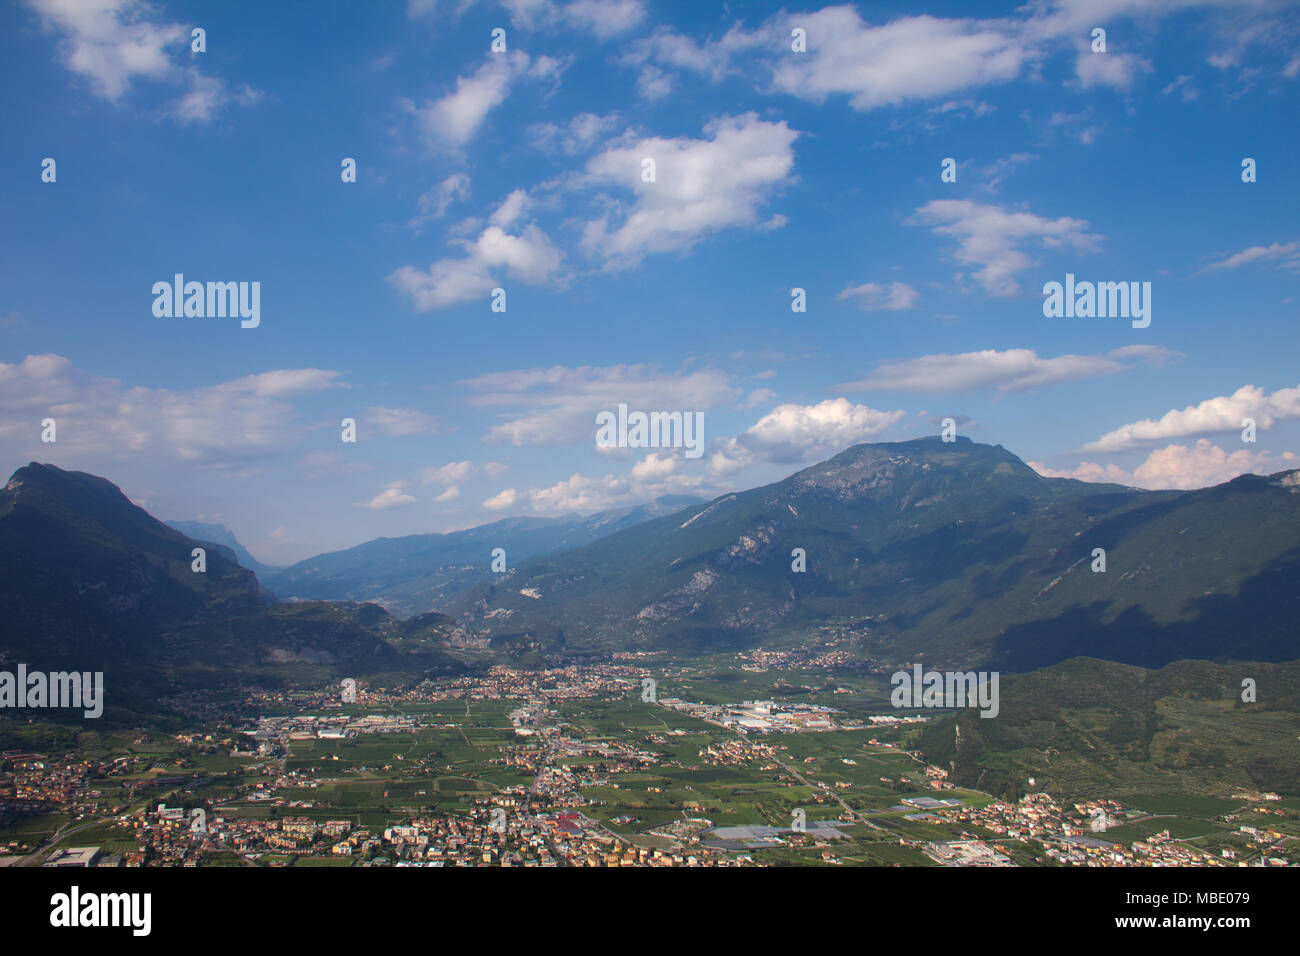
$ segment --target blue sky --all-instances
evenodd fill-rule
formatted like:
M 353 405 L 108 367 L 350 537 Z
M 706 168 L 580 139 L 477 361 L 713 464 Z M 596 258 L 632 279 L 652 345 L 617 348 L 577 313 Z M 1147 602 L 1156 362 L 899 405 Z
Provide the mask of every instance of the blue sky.
M 1300 466 L 1300 374 L 1298 370 L 1300 13 L 1292 2 L 1119 0 L 813 6 L 602 0 L 245 5 L 32 0 L 0 9 L 5 142 L 0 161 L 0 465 L 8 472 L 32 459 L 103 474 L 157 516 L 224 522 L 260 559 L 279 564 L 380 536 L 458 529 L 513 514 L 552 515 L 630 505 L 664 493 L 711 495 L 772 481 L 855 443 L 935 435 L 947 415 L 973 440 L 1000 443 L 1045 472 L 1156 487 L 1193 487 Z M 703 411 L 706 453 L 596 448 L 594 415 L 622 403 L 635 410 Z M 181 272 L 188 280 L 261 282 L 261 321 L 154 316 L 152 286 Z M 1094 282 L 1151 282 L 1151 320 L 1044 317 L 1042 287 L 1069 274 Z M 358 421 L 358 442 L 340 441 L 342 418 Z M 57 443 L 41 443 L 41 419 L 56 419 Z M 1241 441 L 1241 418 L 1257 420 L 1257 442 Z M 791 289 L 806 289 L 807 312 L 791 312 Z M 340 181 L 343 158 L 356 159 L 357 182 Z M 956 159 L 956 182 L 940 181 L 943 159 Z M 1242 182 L 1242 158 L 1256 160 L 1257 181 Z M 656 181 L 641 182 L 642 159 L 656 159 Z M 206 52 L 191 50 L 193 27 L 206 30 Z M 1090 50 L 1095 27 L 1106 29 L 1106 52 Z M 493 29 L 505 30 L 506 52 L 490 51 Z M 489 308 L 496 287 L 506 289 L 506 312 Z M 56 181 L 42 182 L 43 158 L 56 160 Z M 791 50 L 794 28 L 806 32 L 806 53 Z

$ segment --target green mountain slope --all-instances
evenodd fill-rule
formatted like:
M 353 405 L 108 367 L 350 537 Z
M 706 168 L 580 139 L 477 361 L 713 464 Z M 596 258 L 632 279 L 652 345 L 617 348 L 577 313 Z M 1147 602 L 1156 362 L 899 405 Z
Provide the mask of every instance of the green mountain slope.
M 929 761 L 949 769 L 954 782 L 1014 797 L 1036 787 L 1074 799 L 1122 794 L 1181 793 L 1224 796 L 1241 789 L 1300 794 L 1300 663 L 1219 665 L 1203 661 L 1180 661 L 1155 671 L 1081 657 L 1032 673 L 1003 677 L 1000 683 L 1000 712 L 996 718 L 982 718 L 972 709 L 927 724 L 915 744 Z M 1244 704 L 1240 698 L 1243 678 L 1256 680 L 1257 702 Z
M 950 665 L 991 664 L 1007 670 L 1025 670 L 1086 653 L 1155 667 L 1178 657 L 1290 659 L 1300 655 L 1292 622 L 1300 606 L 1300 493 L 1295 473 L 1243 479 L 1197 492 L 1156 492 L 1042 477 L 1005 449 L 961 440 L 948 444 L 935 439 L 858 446 L 772 485 L 719 498 L 707 506 L 645 523 L 567 553 L 534 559 L 446 608 L 468 626 L 500 640 L 523 639 L 573 649 L 632 646 L 704 650 L 808 639 L 818 627 L 858 636 L 861 653 L 888 661 Z M 1106 550 L 1106 573 L 1091 571 L 1093 548 Z M 806 573 L 791 570 L 794 548 L 807 552 Z
M 34 463 L 16 471 L 0 494 L 0 619 L 5 622 L 0 654 L 5 664 L 25 663 L 33 670 L 103 671 L 109 692 L 119 701 L 138 700 L 179 687 L 220 684 L 248 677 L 273 682 L 287 676 L 326 677 L 400 671 L 413 674 L 455 666 L 445 647 L 458 633 L 453 622 L 436 614 L 403 623 L 375 605 L 307 603 L 278 604 L 260 587 L 254 574 L 236 563 L 224 549 L 207 551 L 205 573 L 192 571 L 190 554 L 197 543 L 131 503 L 115 486 L 102 478 Z

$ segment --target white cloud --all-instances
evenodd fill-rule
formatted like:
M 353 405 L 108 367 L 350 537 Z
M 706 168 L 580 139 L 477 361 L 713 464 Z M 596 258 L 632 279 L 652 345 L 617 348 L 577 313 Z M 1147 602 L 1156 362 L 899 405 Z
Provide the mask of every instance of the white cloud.
M 184 71 L 190 90 L 169 104 L 169 114 L 180 123 L 206 123 L 214 119 L 227 104 L 234 103 L 247 106 L 256 104 L 264 98 L 264 93 L 245 84 L 235 91 L 222 79 L 205 75 L 192 68 Z
M 1241 430 L 1243 418 L 1253 418 L 1258 429 L 1269 429 L 1279 420 L 1300 417 L 1300 386 L 1278 390 L 1270 394 L 1255 386 L 1248 385 L 1240 388 L 1230 396 L 1218 396 L 1180 410 L 1171 410 L 1157 420 L 1147 419 L 1125 425 L 1082 447 L 1084 451 L 1110 453 L 1122 451 L 1165 440 Z
M 613 113 L 603 116 L 587 112 L 579 114 L 563 126 L 552 123 L 531 124 L 526 130 L 534 147 L 546 153 L 558 153 L 568 156 L 575 156 L 587 151 L 600 139 L 612 131 L 618 122 L 618 115 Z
M 95 94 L 117 103 L 137 79 L 187 86 L 188 90 L 168 106 L 167 113 L 179 122 L 208 122 L 229 102 L 252 104 L 263 98 L 260 92 L 246 85 L 233 92 L 224 80 L 178 64 L 172 56 L 189 53 L 190 27 L 177 23 L 158 23 L 148 19 L 154 8 L 140 0 L 27 0 L 46 28 L 63 34 L 58 50 L 65 68 L 88 79 Z
M 819 103 L 829 95 L 846 94 L 853 109 L 862 110 L 948 95 L 971 88 L 1015 79 L 1033 54 L 1010 23 L 1004 21 L 936 18 L 928 15 L 900 17 L 880 26 L 868 26 L 851 5 L 827 7 L 817 12 L 785 15 L 778 33 L 788 49 L 791 28 L 798 26 L 808 31 L 808 53 L 784 56 L 774 61 L 773 84 L 777 90 Z
M 1228 269 L 1234 269 L 1252 262 L 1279 262 L 1283 268 L 1300 271 L 1300 241 L 1283 244 L 1275 243 L 1268 246 L 1257 246 L 1248 248 L 1209 265 L 1202 270 L 1207 272 Z
M 88 3 L 70 0 L 28 0 L 46 26 L 64 34 L 60 52 L 68 69 L 89 79 L 97 94 L 116 102 L 127 90 L 136 77 L 158 80 L 174 78 L 177 69 L 167 49 L 182 49 L 189 37 L 189 30 L 180 23 L 160 24 L 143 19 L 150 7 L 136 0 L 96 0 Z
M 320 369 L 285 369 L 249 375 L 231 381 L 185 390 L 126 387 L 119 381 L 86 374 L 61 355 L 31 355 L 18 364 L 0 364 L 0 446 L 12 459 L 66 453 L 114 462 L 156 449 L 185 461 L 229 466 L 234 462 L 271 455 L 296 443 L 302 431 L 289 398 L 338 386 L 338 372 Z M 53 416 L 58 428 L 58 445 L 41 444 L 35 422 Z
M 602 410 L 614 411 L 621 402 L 634 411 L 705 411 L 714 406 L 733 401 L 738 393 L 724 373 L 710 368 L 668 374 L 646 365 L 600 367 L 556 367 L 503 371 L 460 382 L 472 390 L 470 403 L 478 407 L 511 409 L 505 421 L 490 428 L 487 441 L 506 441 L 516 445 L 552 445 L 595 440 L 595 415 Z
M 483 506 L 490 510 L 502 510 L 514 506 L 518 499 L 518 494 L 515 488 L 510 488 L 502 491 L 496 495 L 482 502 Z
M 645 85 L 648 70 L 653 76 L 664 77 L 668 76 L 661 67 L 680 70 L 687 70 L 704 75 L 715 81 L 733 72 L 732 60 L 740 53 L 770 45 L 775 36 L 770 29 L 749 33 L 738 22 L 719 41 L 707 40 L 702 43 L 662 26 L 649 36 L 632 42 L 621 59 L 624 64 L 641 68 L 640 85 Z
M 455 90 L 439 99 L 417 107 L 411 101 L 404 101 L 407 110 L 415 115 L 421 131 L 430 146 L 462 147 L 472 139 L 490 112 L 506 100 L 514 83 L 521 79 L 545 79 L 558 75 L 562 68 L 558 60 L 543 55 L 534 59 L 518 49 L 502 54 L 488 54 L 487 60 L 471 75 L 458 77 Z
M 413 503 L 416 499 L 412 496 L 402 491 L 405 482 L 399 481 L 390 484 L 378 495 L 366 502 L 358 502 L 356 506 L 374 510 L 383 510 Z
M 849 446 L 872 438 L 901 421 L 906 413 L 900 410 L 883 411 L 852 403 L 842 397 L 811 405 L 785 404 L 776 407 L 741 435 L 720 443 L 710 464 L 715 473 L 728 473 L 759 459 L 772 463 L 793 464 L 836 453 Z
M 1221 484 L 1244 474 L 1266 475 L 1300 467 L 1300 457 L 1290 451 L 1278 455 L 1241 449 L 1231 453 L 1203 438 L 1193 446 L 1172 444 L 1152 452 L 1131 474 L 1113 464 L 1102 465 L 1084 461 L 1072 470 L 1054 470 L 1035 462 L 1028 463 L 1044 476 L 1075 478 L 1085 481 L 1117 483 L 1155 490 L 1160 489 L 1190 490 Z
M 501 0 L 501 4 L 510 12 L 512 25 L 529 31 L 567 29 L 584 31 L 603 41 L 626 32 L 640 25 L 646 17 L 645 0 L 573 0 L 563 3 L 552 0 Z M 419 0 L 429 4 L 433 0 Z
M 989 294 L 997 296 L 1015 296 L 1020 288 L 1014 277 L 1034 262 L 1019 246 L 1028 241 L 1053 249 L 1071 248 L 1083 252 L 1094 251 L 1103 237 L 1087 232 L 1088 221 L 1066 217 L 1047 219 L 1028 212 L 1019 212 L 970 200 L 933 200 L 918 209 L 906 222 L 911 225 L 931 226 L 936 233 L 956 239 L 958 247 L 954 258 L 963 265 L 979 266 L 974 276 Z
M 631 474 L 634 479 L 649 480 L 664 478 L 676 470 L 679 459 L 667 453 L 662 454 L 650 453 L 638 462 L 632 469 Z
M 407 436 L 432 432 L 437 429 L 438 421 L 435 417 L 413 409 L 376 406 L 366 408 L 362 421 L 367 426 L 383 434 L 391 436 Z
M 1072 469 L 1053 469 L 1040 462 L 1030 460 L 1026 463 L 1044 477 L 1071 478 L 1092 483 L 1109 483 L 1131 485 L 1133 481 L 1131 474 L 1113 463 L 1105 465 L 1084 461 Z
M 462 248 L 467 255 L 457 259 L 443 259 L 433 263 L 424 271 L 406 265 L 390 273 L 389 280 L 402 294 L 408 296 L 417 311 L 429 311 L 476 299 L 486 299 L 493 288 L 501 286 L 501 275 L 530 284 L 541 285 L 553 278 L 560 268 L 563 255 L 537 225 L 529 223 L 517 234 L 509 233 L 499 225 L 488 225 L 475 240 L 453 239 L 450 244 Z M 512 194 L 497 212 L 518 215 L 524 204 Z
M 514 189 L 492 214 L 489 219 L 490 224 L 504 229 L 509 227 L 523 215 L 529 203 L 528 193 L 522 189 Z
M 462 202 L 468 199 L 470 194 L 470 177 L 463 173 L 454 173 L 422 194 L 417 201 L 419 215 L 408 222 L 413 229 L 430 220 L 441 218 L 453 202 Z
M 782 122 L 766 122 L 752 113 L 715 119 L 705 126 L 705 139 L 655 137 L 606 149 L 592 158 L 575 186 L 588 188 L 613 187 L 635 194 L 631 205 L 611 200 L 612 208 L 584 226 L 583 249 L 613 268 L 634 266 L 648 253 L 686 250 L 705 236 L 730 227 L 771 227 L 780 221 L 759 222 L 759 211 L 778 187 L 789 182 L 794 162 L 792 144 L 799 134 Z M 648 157 L 656 162 L 656 182 L 642 182 L 642 162 Z
M 1300 467 L 1300 457 L 1290 452 L 1277 456 L 1240 449 L 1229 454 L 1206 439 L 1199 439 L 1194 447 L 1174 445 L 1152 452 L 1144 462 L 1135 469 L 1133 483 L 1140 487 L 1190 489 L 1218 484 L 1248 473 L 1266 474 Z
M 736 23 L 721 39 L 699 41 L 664 28 L 628 45 L 621 62 L 639 70 L 638 88 L 645 99 L 661 99 L 674 87 L 674 72 L 691 72 L 715 82 L 742 70 L 764 92 L 789 94 L 817 103 L 842 95 L 858 112 L 947 97 L 940 109 L 970 100 L 967 91 L 1020 80 L 1039 81 L 1043 60 L 1062 51 L 1089 50 L 1075 60 L 1071 85 L 1079 90 L 1107 86 L 1125 91 L 1152 65 L 1139 54 L 1114 51 L 1095 55 L 1088 49 L 1091 28 L 1105 23 L 1114 38 L 1135 36 L 1138 30 L 1119 21 L 1138 20 L 1137 28 L 1153 28 L 1162 17 L 1193 8 L 1224 8 L 1222 24 L 1212 24 L 1217 39 L 1229 39 L 1232 49 L 1211 61 L 1225 67 L 1236 63 L 1245 47 L 1258 43 L 1280 44 L 1278 39 L 1294 32 L 1286 19 L 1269 15 L 1287 0 L 1032 0 L 998 18 L 944 18 L 927 15 L 897 16 L 877 26 L 866 22 L 852 4 L 838 4 L 807 12 L 779 12 L 751 31 Z M 807 31 L 807 52 L 791 53 L 791 32 L 796 26 Z M 1281 70 L 1286 77 L 1300 75 L 1300 57 L 1293 57 Z M 1092 142 L 1101 130 L 1091 127 L 1074 131 L 1080 141 Z M 764 89 L 759 70 L 765 70 L 771 79 Z
M 430 484 L 453 485 L 468 479 L 475 471 L 474 465 L 468 461 L 458 461 L 435 467 L 428 467 L 421 470 L 418 479 L 421 484 Z
M 587 30 L 599 39 L 604 40 L 626 32 L 640 25 L 645 18 L 646 12 L 644 0 L 574 0 L 562 8 L 561 15 L 565 23 L 573 27 Z
M 645 64 L 638 73 L 637 84 L 637 92 L 645 101 L 652 102 L 662 99 L 670 94 L 673 88 L 673 80 L 670 74 L 652 64 Z
M 1191 75 L 1181 75 L 1161 89 L 1161 94 L 1167 96 L 1178 92 L 1184 102 L 1191 102 L 1199 98 L 1200 90 L 1193 84 Z
M 859 307 L 865 311 L 897 311 L 915 308 L 915 304 L 919 298 L 917 290 L 906 284 L 895 281 L 886 286 L 875 283 L 868 283 L 846 288 L 838 294 L 837 300 L 856 299 Z
M 593 478 L 577 473 L 548 487 L 532 489 L 527 492 L 530 507 L 535 513 L 557 515 L 576 512 L 589 513 L 623 507 L 651 500 L 665 494 L 692 494 L 708 496 L 718 492 L 708 484 L 705 472 L 668 453 L 652 454 L 644 458 L 625 475 L 608 474 L 602 477 Z
M 1030 349 L 988 350 L 955 354 L 937 353 L 912 359 L 880 362 L 865 379 L 837 386 L 846 391 L 886 390 L 938 394 L 993 388 L 1009 392 L 1028 390 L 1061 383 L 1131 370 L 1142 365 L 1161 365 L 1181 355 L 1159 346 L 1134 345 L 1096 355 L 1065 355 L 1046 359 Z
M 1090 106 L 1086 109 L 1073 113 L 1062 111 L 1052 112 L 1048 119 L 1049 125 L 1053 127 L 1061 127 L 1082 145 L 1092 145 L 1104 131 L 1105 127 L 1095 122 L 1096 110 Z
M 1076 62 L 1076 75 L 1079 85 L 1084 89 L 1099 87 L 1108 87 L 1121 91 L 1129 90 L 1139 74 L 1152 72 L 1153 68 L 1148 60 L 1135 54 L 1107 52 L 1094 54 L 1090 49 L 1079 52 Z
M 772 400 L 776 398 L 776 394 L 773 390 L 766 388 L 759 388 L 751 391 L 746 397 L 740 407 L 745 408 L 752 408 L 764 404 L 769 404 Z

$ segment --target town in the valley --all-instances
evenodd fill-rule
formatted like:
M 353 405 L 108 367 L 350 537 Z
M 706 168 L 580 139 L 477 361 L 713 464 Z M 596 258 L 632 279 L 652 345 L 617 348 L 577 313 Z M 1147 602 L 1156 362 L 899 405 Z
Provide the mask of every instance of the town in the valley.
M 948 769 L 927 763 L 911 745 L 914 734 L 937 714 L 891 708 L 884 676 L 847 663 L 833 648 L 806 652 L 755 651 L 685 664 L 639 652 L 536 670 L 493 665 L 471 676 L 442 677 L 394 690 L 361 680 L 342 692 L 336 683 L 313 689 L 195 692 L 169 702 L 188 724 L 181 729 L 51 733 L 48 746 L 0 753 L 0 866 L 86 867 L 181 866 L 697 866 L 832 865 L 1288 866 L 1300 835 L 1300 801 L 1247 789 L 1223 796 L 1062 794 L 1029 778 L 1020 797 L 1009 799 L 952 783 Z

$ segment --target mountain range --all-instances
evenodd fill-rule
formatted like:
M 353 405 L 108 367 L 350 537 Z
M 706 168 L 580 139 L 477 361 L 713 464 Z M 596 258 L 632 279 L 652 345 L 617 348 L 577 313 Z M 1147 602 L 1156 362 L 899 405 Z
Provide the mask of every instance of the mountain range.
M 860 445 L 771 485 L 738 493 L 612 534 L 580 548 L 527 560 L 443 608 L 469 629 L 500 642 L 518 639 L 566 651 L 641 648 L 701 652 L 805 641 L 816 632 L 850 638 L 861 655 L 889 662 L 1031 670 L 1082 654 L 1151 667 L 1182 658 L 1285 660 L 1300 657 L 1295 621 L 1300 610 L 1300 471 L 1242 478 L 1196 491 L 1155 491 L 1042 476 L 1001 446 L 935 439 Z M 794 570 L 798 548 L 805 554 L 806 571 Z
M 446 654 L 459 632 L 451 620 L 435 613 L 399 621 L 376 605 L 341 602 L 277 602 L 225 547 L 207 550 L 205 570 L 195 571 L 191 552 L 202 544 L 152 517 L 103 478 L 34 463 L 17 470 L 0 493 L 0 618 L 5 623 L 0 659 L 6 666 L 25 662 L 31 670 L 102 671 L 114 706 L 151 709 L 155 696 L 179 688 L 228 684 L 247 679 L 273 684 L 286 679 L 319 681 L 335 675 L 395 672 L 415 675 L 465 666 Z
M 578 547 L 610 534 L 702 502 L 700 498 L 666 494 L 646 504 L 584 516 L 571 515 L 558 518 L 512 517 L 458 532 L 381 538 L 344 550 L 319 555 L 283 569 L 274 569 L 259 575 L 268 588 L 283 598 L 339 599 L 376 602 L 396 615 L 409 616 L 445 606 L 453 596 L 491 579 L 492 551 L 503 548 L 507 563 Z
M 157 521 L 104 478 L 33 463 L 17 470 L 0 495 L 0 614 L 6 625 L 0 659 L 51 669 L 105 670 L 106 680 L 145 696 L 178 686 L 403 673 L 412 676 L 481 665 L 490 660 L 635 649 L 696 653 L 826 642 L 881 663 L 1028 671 L 1082 655 L 1153 668 L 1181 659 L 1285 661 L 1300 657 L 1294 623 L 1300 608 L 1300 472 L 1252 476 L 1197 491 L 1151 491 L 1041 476 L 1002 447 L 932 439 L 856 446 L 777 483 L 704 501 L 673 498 L 584 518 L 512 518 L 458 533 L 381 539 L 266 573 L 266 583 L 239 561 L 251 559 L 221 527 Z M 209 542 L 206 572 L 191 570 L 191 550 Z M 492 548 L 505 548 L 507 571 L 491 570 Z

